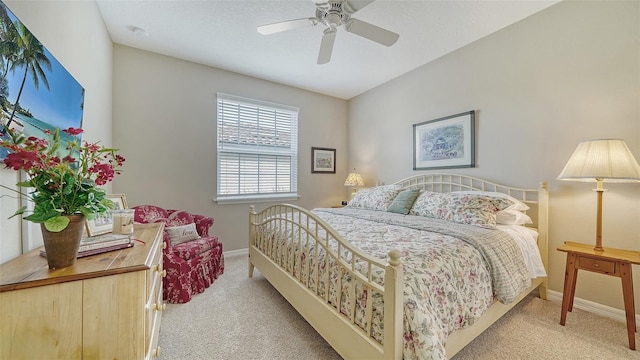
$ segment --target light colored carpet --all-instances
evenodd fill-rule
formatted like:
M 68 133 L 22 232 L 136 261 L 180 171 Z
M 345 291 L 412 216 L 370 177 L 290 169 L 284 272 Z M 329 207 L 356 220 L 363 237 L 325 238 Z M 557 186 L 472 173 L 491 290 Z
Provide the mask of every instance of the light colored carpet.
M 160 337 L 161 359 L 214 359 L 219 360 L 316 359 L 329 360 L 341 358 L 285 300 L 277 293 L 257 270 L 252 278 L 247 278 L 247 256 L 235 256 L 225 259 L 225 273 L 205 292 L 195 296 L 188 304 L 168 304 L 162 319 Z M 559 326 L 560 304 L 533 297 L 529 297 L 522 302 L 455 356 L 452 360 L 485 359 L 640 359 L 640 352 L 631 351 L 628 346 L 625 324 L 605 318 L 577 309 L 568 314 L 566 327 Z M 636 341 L 640 346 L 640 336 L 636 333 Z

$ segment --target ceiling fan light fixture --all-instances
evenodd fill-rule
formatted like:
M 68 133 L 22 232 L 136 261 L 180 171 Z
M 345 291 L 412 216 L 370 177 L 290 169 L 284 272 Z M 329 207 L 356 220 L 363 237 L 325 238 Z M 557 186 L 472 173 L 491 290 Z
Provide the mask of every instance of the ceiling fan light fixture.
M 340 14 L 334 13 L 328 13 L 324 18 L 325 24 L 331 28 L 337 28 L 338 26 L 342 25 L 342 17 Z

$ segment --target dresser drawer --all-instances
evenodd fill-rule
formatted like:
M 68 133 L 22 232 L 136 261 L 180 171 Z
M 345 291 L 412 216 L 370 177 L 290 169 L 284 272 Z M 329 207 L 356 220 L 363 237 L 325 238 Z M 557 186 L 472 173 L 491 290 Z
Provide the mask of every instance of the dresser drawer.
M 614 274 L 616 271 L 616 264 L 614 261 L 610 261 L 581 256 L 578 260 L 578 265 L 580 269 L 588 270 L 590 271 L 608 274 Z
M 162 246 L 158 246 L 153 260 L 153 264 L 147 272 L 147 301 L 145 307 L 145 331 L 146 359 L 156 358 L 157 346 L 161 314 L 165 307 L 162 298 L 163 295 L 162 282 L 165 272 L 162 266 L 163 257 L 162 254 Z
M 155 296 L 156 304 L 162 304 L 157 308 L 153 308 L 148 314 L 150 322 L 148 323 L 150 332 L 149 333 L 149 337 L 147 340 L 147 346 L 148 346 L 146 355 L 144 360 L 152 360 L 157 358 L 161 356 L 161 352 L 160 347 L 158 344 L 162 313 L 166 305 L 162 303 L 162 288 L 161 286 Z

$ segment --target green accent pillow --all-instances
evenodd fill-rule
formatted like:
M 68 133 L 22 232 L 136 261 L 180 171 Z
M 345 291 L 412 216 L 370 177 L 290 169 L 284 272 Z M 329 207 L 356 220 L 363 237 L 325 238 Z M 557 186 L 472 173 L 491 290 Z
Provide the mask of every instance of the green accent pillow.
M 407 189 L 399 193 L 387 209 L 388 212 L 403 214 L 408 214 L 413 204 L 420 193 L 420 189 Z

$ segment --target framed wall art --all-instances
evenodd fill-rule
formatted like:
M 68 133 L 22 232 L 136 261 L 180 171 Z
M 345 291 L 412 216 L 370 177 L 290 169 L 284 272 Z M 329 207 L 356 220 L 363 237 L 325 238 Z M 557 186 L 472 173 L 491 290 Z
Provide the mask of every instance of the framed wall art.
M 475 111 L 470 111 L 424 122 L 413 125 L 413 170 L 439 169 L 475 167 Z
M 108 211 L 103 214 L 99 214 L 92 220 L 86 220 L 86 227 L 87 235 L 90 237 L 103 234 L 112 232 L 113 223 L 111 215 Z M 107 194 L 105 197 L 114 202 L 115 206 L 114 206 L 113 210 L 127 209 L 126 198 L 124 194 Z
M 335 174 L 336 172 L 335 164 L 336 154 L 336 149 L 312 147 L 312 166 L 311 173 L 330 173 Z
M 9 138 L 4 132 L 3 124 L 16 133 L 23 133 L 26 137 L 33 136 L 46 139 L 45 131 L 53 131 L 57 128 L 64 129 L 71 127 L 82 128 L 84 98 L 85 92 L 82 86 L 8 8 L 4 3 L 0 2 L 0 13 L 7 16 L 0 16 L 0 26 L 4 29 L 2 41 L 15 46 L 7 46 L 8 50 L 1 53 L 4 71 L 3 78 L 2 110 L 0 108 L 0 140 Z M 81 135 L 70 135 L 61 131 L 59 135 L 62 143 L 61 149 L 68 142 L 81 139 Z M 8 150 L 0 146 L 0 160 L 6 158 Z M 30 54 L 30 59 L 25 59 L 25 54 Z

